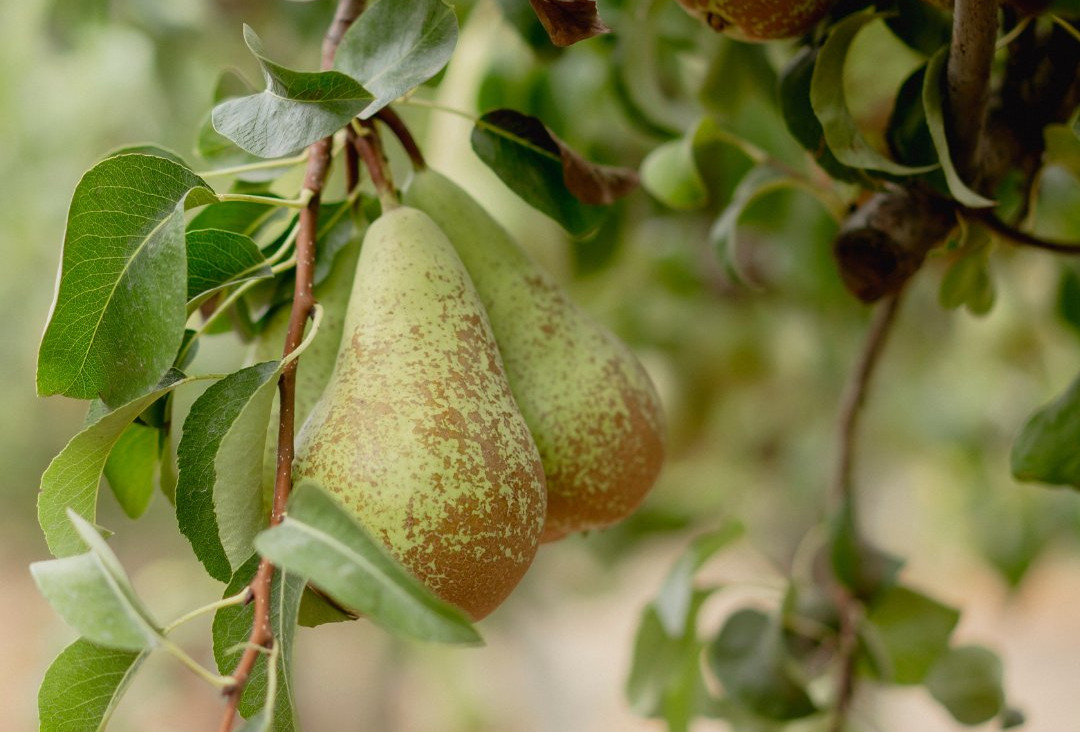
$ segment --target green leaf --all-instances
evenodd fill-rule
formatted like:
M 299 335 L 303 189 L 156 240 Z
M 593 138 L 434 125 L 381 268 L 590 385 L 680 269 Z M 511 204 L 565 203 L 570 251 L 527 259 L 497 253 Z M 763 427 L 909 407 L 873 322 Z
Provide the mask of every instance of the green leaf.
M 264 203 L 244 201 L 227 201 L 213 204 L 199 211 L 188 224 L 188 230 L 192 231 L 202 229 L 218 229 L 254 237 L 262 228 L 273 220 L 282 218 L 287 214 L 282 208 Z
M 503 109 L 489 112 L 477 120 L 471 135 L 472 147 L 481 160 L 493 170 L 506 185 L 529 204 L 552 218 L 575 236 L 583 236 L 597 230 L 606 214 L 603 209 L 583 203 L 571 193 L 565 181 L 562 151 L 550 133 L 540 120 L 511 110 Z
M 482 640 L 461 610 L 434 596 L 420 582 L 389 555 L 382 545 L 373 540 L 364 528 L 323 489 L 308 480 L 295 487 L 284 522 L 258 535 L 254 544 L 259 553 L 287 571 L 301 574 L 339 603 L 368 616 L 392 632 L 431 641 L 461 644 L 478 644 Z
M 865 620 L 874 630 L 891 666 L 886 680 L 896 684 L 905 685 L 921 683 L 934 663 L 947 651 L 949 639 L 959 619 L 958 611 L 909 588 L 895 585 L 870 607 Z
M 177 451 L 179 472 L 176 494 L 176 513 L 180 530 L 189 539 L 196 554 L 211 576 L 227 582 L 234 572 L 252 553 L 252 539 L 266 523 L 261 484 L 262 462 L 268 422 L 280 368 L 280 362 L 266 362 L 236 371 L 210 387 L 195 401 L 186 419 Z
M 66 648 L 52 663 L 46 672 L 38 693 L 39 732 L 103 732 L 118 701 L 147 654 L 145 653 L 112 649 L 95 645 L 81 637 Z
M 945 309 L 955 309 L 964 305 L 973 315 L 984 315 L 989 312 L 994 303 L 996 294 L 989 266 L 989 254 L 990 236 L 983 227 L 968 222 L 963 227 L 963 241 L 961 250 L 943 277 L 939 293 L 939 302 Z
M 186 161 L 177 153 L 167 148 L 162 147 L 157 144 L 144 144 L 126 145 L 111 151 L 102 158 L 105 159 L 128 154 L 140 154 L 163 158 L 171 161 L 185 168 L 190 168 Z
M 926 0 L 894 0 L 896 10 L 885 17 L 885 23 L 893 34 L 911 48 L 929 57 L 951 39 L 951 21 L 947 14 Z
M 134 519 L 140 517 L 146 510 L 153 494 L 155 473 L 158 465 L 159 429 L 133 423 L 125 428 L 109 453 L 104 468 L 104 474 L 112 491 L 118 502 L 128 516 Z
M 835 518 L 831 530 L 829 546 L 829 558 L 833 573 L 837 580 L 864 601 L 872 602 L 883 592 L 895 585 L 897 575 L 903 564 L 902 560 L 893 555 L 878 548 L 864 538 L 857 530 L 849 507 L 845 507 Z
M 1013 445 L 1011 456 L 1011 468 L 1013 476 L 1019 481 L 1034 481 L 1080 488 L 1080 422 L 1080 378 L 1078 376 L 1063 394 L 1034 413 L 1023 426 Z
M 758 610 L 746 608 L 738 611 L 728 618 L 718 636 L 706 649 L 706 658 L 708 665 L 734 701 L 766 719 L 785 721 L 808 716 L 818 711 L 793 669 L 793 661 L 786 655 L 779 620 Z
M 458 29 L 454 8 L 441 0 L 394 0 L 374 3 L 347 30 L 335 55 L 333 67 L 355 79 L 376 97 L 358 115 L 366 120 L 381 109 L 437 74 L 450 59 L 457 41 Z
M 159 388 L 105 414 L 74 436 L 63 450 L 52 461 L 42 476 L 38 501 L 38 518 L 50 550 L 55 557 L 66 556 L 80 552 L 84 547 L 66 514 L 68 507 L 89 521 L 96 521 L 96 508 L 99 484 L 109 453 L 129 424 L 158 398 L 185 382 L 171 375 Z
M 212 117 L 214 128 L 241 148 L 262 158 L 275 158 L 290 154 L 337 131 L 372 101 L 372 96 L 355 80 L 337 71 L 309 72 L 295 71 L 276 64 L 267 57 L 261 41 L 251 28 L 244 25 L 245 42 L 260 64 L 267 87 L 263 92 L 239 98 L 227 99 L 213 108 Z
M 857 13 L 849 16 L 835 25 L 821 49 L 813 69 L 810 90 L 811 107 L 821 124 L 828 146 L 840 163 L 855 168 L 877 170 L 897 175 L 909 175 L 928 171 L 937 166 L 906 166 L 885 157 L 870 145 L 858 130 L 848 107 L 843 82 L 843 70 L 848 52 L 858 32 L 867 24 L 881 17 L 879 14 Z
M 85 400 L 100 396 L 110 405 L 121 404 L 154 387 L 170 366 L 182 339 L 186 317 L 186 256 L 183 233 L 185 207 L 216 201 L 206 183 L 182 166 L 164 158 L 138 154 L 125 154 L 103 160 L 86 173 L 76 188 L 69 213 L 58 291 L 39 352 L 37 386 L 39 395 L 61 394 Z
M 292 693 L 291 677 L 294 640 L 300 601 L 305 585 L 303 577 L 275 570 L 272 580 L 270 599 L 270 619 L 272 632 L 280 650 L 277 660 L 276 694 L 270 728 L 278 732 L 291 732 L 298 729 Z M 212 630 L 214 655 L 220 674 L 229 674 L 234 670 L 249 638 L 254 620 L 254 606 L 249 605 L 224 607 L 215 614 Z M 257 719 L 261 713 L 266 721 L 266 699 L 269 689 L 267 654 L 260 654 L 252 671 L 237 710 L 259 729 Z M 259 557 L 253 556 L 239 568 L 224 591 L 223 597 L 231 597 L 242 591 L 253 580 L 259 564 Z
M 32 563 L 30 570 L 40 590 L 53 609 L 70 625 L 89 641 L 105 647 L 130 651 L 140 651 L 154 648 L 162 639 L 156 625 L 137 597 L 122 567 L 95 527 L 69 509 L 68 515 L 79 537 L 91 550 L 83 554 Z
M 792 58 L 782 72 L 779 85 L 780 107 L 784 121 L 790 133 L 824 171 L 836 180 L 852 181 L 859 180 L 860 172 L 844 165 L 839 162 L 826 143 L 822 126 L 815 114 L 810 101 L 810 92 L 813 74 L 818 55 L 817 48 L 806 46 L 799 50 Z
M 1062 321 L 1071 328 L 1074 333 L 1080 334 L 1080 268 L 1073 264 L 1063 263 L 1061 271 L 1058 293 L 1057 312 Z
M 693 580 L 695 575 L 708 559 L 742 535 L 743 528 L 740 524 L 732 522 L 719 529 L 695 537 L 670 570 L 653 604 L 667 634 L 673 636 L 681 636 L 687 629 L 693 605 L 694 589 Z
M 205 229 L 193 230 L 189 228 L 186 234 L 188 267 L 187 296 L 189 301 L 209 294 L 228 285 L 247 280 L 267 278 L 272 276 L 271 270 L 258 246 L 249 236 L 221 229 Z
M 641 163 L 641 173 L 642 185 L 650 194 L 669 207 L 678 210 L 694 210 L 703 207 L 708 201 L 708 190 L 694 160 L 692 137 L 684 137 L 664 143 L 652 150 Z
M 975 208 L 995 206 L 996 202 L 981 195 L 971 189 L 964 183 L 954 165 L 949 150 L 944 111 L 942 89 L 944 82 L 948 49 L 943 47 L 930 60 L 926 70 L 922 95 L 928 128 L 950 192 L 957 201 L 966 206 Z
M 322 283 L 336 266 L 336 255 L 359 235 L 356 221 L 347 203 L 343 202 L 321 204 L 317 224 L 317 248 L 318 252 L 313 277 L 316 286 Z
M 1043 163 L 1057 165 L 1070 172 L 1073 177 L 1080 178 L 1080 126 L 1080 116 L 1072 126 L 1065 124 L 1051 124 L 1044 127 L 1043 132 L 1045 148 L 1043 155 Z
M 952 649 L 938 661 L 930 671 L 925 683 L 932 696 L 947 709 L 956 720 L 966 725 L 977 725 L 992 719 L 1004 710 L 1004 693 L 1002 687 L 1002 665 L 998 656 L 988 649 L 980 646 L 964 646 Z

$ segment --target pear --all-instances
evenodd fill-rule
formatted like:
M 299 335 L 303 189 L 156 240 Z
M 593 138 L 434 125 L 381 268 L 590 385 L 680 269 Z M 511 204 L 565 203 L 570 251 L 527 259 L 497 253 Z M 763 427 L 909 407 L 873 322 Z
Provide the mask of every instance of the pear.
M 386 210 L 366 231 L 348 306 L 340 349 L 328 384 L 298 435 L 294 478 L 312 478 L 334 494 L 394 556 L 433 591 L 479 620 L 505 599 L 527 570 L 536 552 L 544 521 L 546 497 L 542 464 L 527 427 L 513 399 L 485 311 L 465 269 L 445 235 L 427 215 L 409 206 Z
M 835 0 L 678 0 L 679 4 L 691 15 L 705 23 L 714 30 L 744 41 L 765 41 L 805 35 L 827 12 Z
M 664 428 L 660 402 L 651 381 L 634 355 L 612 334 L 575 305 L 564 291 L 528 257 L 511 236 L 465 191 L 437 171 L 426 169 L 415 174 L 403 200 L 432 216 L 454 244 L 487 309 L 514 395 L 539 449 L 547 478 L 548 510 L 542 541 L 552 541 L 572 532 L 605 527 L 627 516 L 638 506 L 657 478 L 664 456 Z

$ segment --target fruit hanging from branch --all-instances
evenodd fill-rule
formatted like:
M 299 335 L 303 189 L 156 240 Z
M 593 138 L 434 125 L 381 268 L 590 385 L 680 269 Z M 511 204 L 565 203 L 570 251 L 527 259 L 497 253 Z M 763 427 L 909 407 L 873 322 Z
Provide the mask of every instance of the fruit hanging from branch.
M 760 41 L 796 37 L 808 32 L 825 14 L 832 4 L 832 0 L 678 0 L 680 5 L 689 13 L 717 31 L 741 40 Z
M 385 212 L 366 232 L 346 317 L 342 343 L 330 382 L 298 436 L 295 477 L 313 479 L 332 492 L 399 561 L 437 594 L 479 620 L 508 597 L 533 560 L 543 525 L 546 500 L 543 471 L 537 450 L 513 398 L 483 306 L 450 242 L 428 215 L 407 206 Z

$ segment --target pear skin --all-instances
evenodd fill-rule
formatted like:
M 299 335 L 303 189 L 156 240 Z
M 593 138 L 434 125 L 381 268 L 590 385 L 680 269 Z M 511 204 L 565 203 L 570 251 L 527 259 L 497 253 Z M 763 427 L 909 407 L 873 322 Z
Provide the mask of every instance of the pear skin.
M 501 225 L 461 188 L 439 173 L 429 169 L 416 173 L 405 195 L 405 202 L 426 212 L 444 230 L 458 251 L 486 307 L 515 398 L 539 448 L 547 479 L 549 508 L 542 541 L 552 541 L 572 532 L 605 527 L 629 515 L 640 503 L 659 475 L 664 456 L 664 426 L 660 402 L 652 383 L 637 359 L 615 336 L 575 305 L 557 284 L 533 262 Z
M 406 206 L 385 212 L 368 229 L 361 249 L 339 353 L 329 383 L 298 435 L 294 476 L 315 480 L 332 492 L 401 563 L 437 594 L 479 620 L 507 597 L 532 562 L 544 523 L 546 496 L 542 464 L 528 429 L 514 401 L 487 317 L 466 271 L 446 236 L 426 214 Z

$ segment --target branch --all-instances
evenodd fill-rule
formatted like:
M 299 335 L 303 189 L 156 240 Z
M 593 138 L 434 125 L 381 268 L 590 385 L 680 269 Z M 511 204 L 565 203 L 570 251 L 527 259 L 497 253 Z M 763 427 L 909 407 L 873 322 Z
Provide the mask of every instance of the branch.
M 314 303 L 312 292 L 318 215 L 321 193 L 329 170 L 332 136 L 313 143 L 310 147 L 303 189 L 310 192 L 308 203 L 300 213 L 299 230 L 296 245 L 296 268 L 294 296 L 283 356 L 287 356 L 299 346 Z M 236 682 L 224 691 L 227 700 L 219 731 L 226 732 L 231 729 L 239 703 L 251 672 L 262 649 L 272 648 L 274 641 L 270 620 L 270 592 L 274 566 L 264 557 L 250 586 L 254 601 L 254 622 L 247 646 L 232 675 Z M 294 448 L 296 370 L 299 359 L 293 359 L 284 366 L 279 382 L 280 417 L 278 436 L 278 450 L 273 503 L 270 519 L 271 527 L 281 522 L 292 485 L 291 476 Z M 363 11 L 366 0 L 340 0 L 322 45 L 322 69 L 332 69 L 334 54 L 347 28 Z
M 1080 255 L 1080 242 L 1062 242 L 1045 239 L 1018 229 L 1006 223 L 988 211 L 969 209 L 964 212 L 965 216 L 981 223 L 1003 238 L 1008 240 L 1017 245 L 1035 248 L 1062 254 L 1075 255 Z
M 376 118 L 385 123 L 399 141 L 410 159 L 414 170 L 419 171 L 425 170 L 427 166 L 422 153 L 411 132 L 397 113 L 389 107 L 385 107 L 376 114 Z
M 833 512 L 851 523 L 853 531 L 857 525 L 857 505 L 853 476 L 853 469 L 859 419 L 871 382 L 899 308 L 901 293 L 897 291 L 880 304 L 873 317 L 859 358 L 851 375 L 841 402 L 837 439 L 838 444 L 837 464 L 831 488 Z M 858 650 L 857 633 L 862 607 L 860 601 L 846 588 L 836 582 L 836 602 L 840 623 L 837 653 L 841 657 L 836 699 L 829 732 L 842 732 L 855 692 L 856 657 Z
M 987 0 L 955 0 L 951 41 L 946 71 L 947 85 L 947 117 L 952 135 L 952 154 L 961 176 L 970 182 L 979 182 L 979 154 L 982 143 L 989 97 L 989 82 L 997 32 L 998 3 Z
M 384 210 L 389 210 L 400 205 L 394 187 L 389 168 L 383 153 L 380 139 L 373 123 L 369 120 L 359 123 L 354 120 L 353 125 L 356 135 L 352 140 L 356 150 L 368 171 Z

